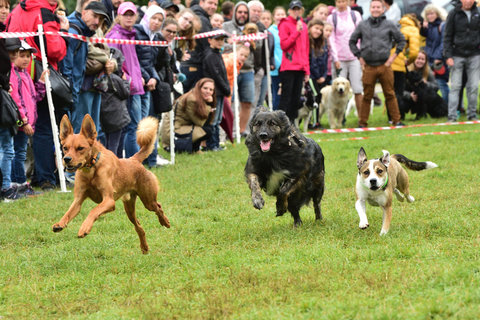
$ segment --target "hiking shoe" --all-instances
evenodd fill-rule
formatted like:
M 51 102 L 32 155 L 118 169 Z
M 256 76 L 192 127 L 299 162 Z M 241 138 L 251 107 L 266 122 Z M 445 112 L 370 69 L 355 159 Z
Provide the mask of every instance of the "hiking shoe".
M 25 196 L 33 196 L 41 194 L 41 192 L 38 192 L 33 189 L 31 185 L 27 182 L 23 184 L 20 184 L 18 188 L 17 189 L 17 193 L 21 194 Z
M 406 125 L 402 122 L 396 122 L 398 123 L 394 124 L 394 126 L 398 127 L 402 127 Z
M 159 155 L 157 155 L 156 161 L 156 165 L 158 166 L 162 166 L 169 165 L 170 163 L 170 161 L 166 159 Z
M 471 116 L 473 117 L 468 117 L 467 120 L 470 121 L 478 121 L 478 117 L 476 116 Z
M 40 186 L 41 189 L 45 192 L 51 191 L 55 189 L 55 184 L 54 186 L 51 182 L 47 181 L 44 181 Z
M 19 199 L 23 197 L 22 195 L 17 192 L 17 188 L 15 187 L 9 187 L 11 188 L 1 190 L 1 198 L 2 198 L 4 202 L 11 202 Z

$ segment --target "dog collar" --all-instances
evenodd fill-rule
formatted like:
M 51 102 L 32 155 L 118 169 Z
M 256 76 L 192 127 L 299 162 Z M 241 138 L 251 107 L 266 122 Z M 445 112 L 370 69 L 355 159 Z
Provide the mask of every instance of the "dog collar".
M 382 190 L 385 190 L 387 186 L 388 182 L 388 174 L 387 172 L 386 180 L 383 186 L 382 185 Z
M 92 158 L 91 162 L 90 163 L 90 164 L 84 166 L 83 168 L 89 169 L 93 167 L 99 159 L 101 154 L 101 152 L 98 152 L 95 158 Z

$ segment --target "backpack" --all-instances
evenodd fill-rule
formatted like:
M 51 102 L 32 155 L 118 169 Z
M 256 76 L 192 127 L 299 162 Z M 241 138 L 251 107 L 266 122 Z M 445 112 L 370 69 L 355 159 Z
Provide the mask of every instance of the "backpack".
M 334 32 L 336 33 L 337 19 L 337 12 L 334 12 L 332 15 L 332 20 L 334 28 Z M 356 11 L 352 10 L 350 12 L 352 20 L 355 26 L 356 26 L 356 17 L 355 12 Z

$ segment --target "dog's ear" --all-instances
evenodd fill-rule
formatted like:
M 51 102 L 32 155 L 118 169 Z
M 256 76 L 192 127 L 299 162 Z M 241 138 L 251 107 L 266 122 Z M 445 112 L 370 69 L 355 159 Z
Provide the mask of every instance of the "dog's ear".
M 280 126 L 283 128 L 289 128 L 291 124 L 291 123 L 288 117 L 284 111 L 282 110 L 276 110 L 274 112 L 278 118 L 281 123 Z
M 81 129 L 80 133 L 84 136 L 89 140 L 89 144 L 92 145 L 96 139 L 97 135 L 96 127 L 93 121 L 93 120 L 89 114 L 86 114 L 83 120 Z
M 363 165 L 367 160 L 367 156 L 363 147 L 361 147 L 358 153 L 357 160 L 357 166 L 359 170 L 360 170 Z
M 73 128 L 71 124 L 67 115 L 65 114 L 62 119 L 60 125 L 60 140 L 63 141 L 70 135 L 74 133 Z
M 388 151 L 384 150 L 382 150 L 383 154 L 382 159 L 381 157 L 381 161 L 388 169 L 388 167 L 390 163 L 390 153 Z

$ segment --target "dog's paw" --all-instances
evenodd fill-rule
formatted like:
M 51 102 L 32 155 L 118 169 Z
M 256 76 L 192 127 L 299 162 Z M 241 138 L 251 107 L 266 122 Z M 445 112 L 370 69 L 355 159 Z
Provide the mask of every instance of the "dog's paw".
M 252 201 L 253 205 L 256 209 L 261 210 L 264 206 L 265 202 L 263 198 L 260 196 L 256 197 L 252 197 Z
M 294 226 L 293 224 L 294 228 L 296 228 L 302 226 L 303 223 L 301 219 L 300 218 L 294 221 Z
M 361 229 L 365 229 L 369 227 L 369 223 L 367 222 L 360 222 L 359 224 L 359 228 Z
M 414 197 L 410 195 L 408 195 L 407 197 L 406 195 L 407 201 L 407 202 L 411 203 L 415 201 Z
M 394 193 L 398 201 L 402 202 L 406 199 L 405 198 L 399 190 L 395 188 L 394 191 Z
M 279 216 L 283 216 L 287 211 L 287 210 L 286 206 L 282 203 L 281 203 L 278 201 L 277 200 L 276 207 L 276 214 L 277 218 Z
M 142 254 L 148 254 L 149 249 L 148 245 L 143 246 L 141 245 Z
M 380 233 L 380 236 L 383 236 L 387 234 L 388 232 L 388 230 L 386 230 L 382 229 Z
M 159 221 L 161 225 L 167 228 L 170 228 L 170 223 L 168 217 L 165 215 L 161 216 L 159 216 Z
M 66 226 L 62 226 L 58 223 L 54 224 L 52 227 L 52 231 L 54 232 L 58 232 L 62 231 L 65 227 Z

